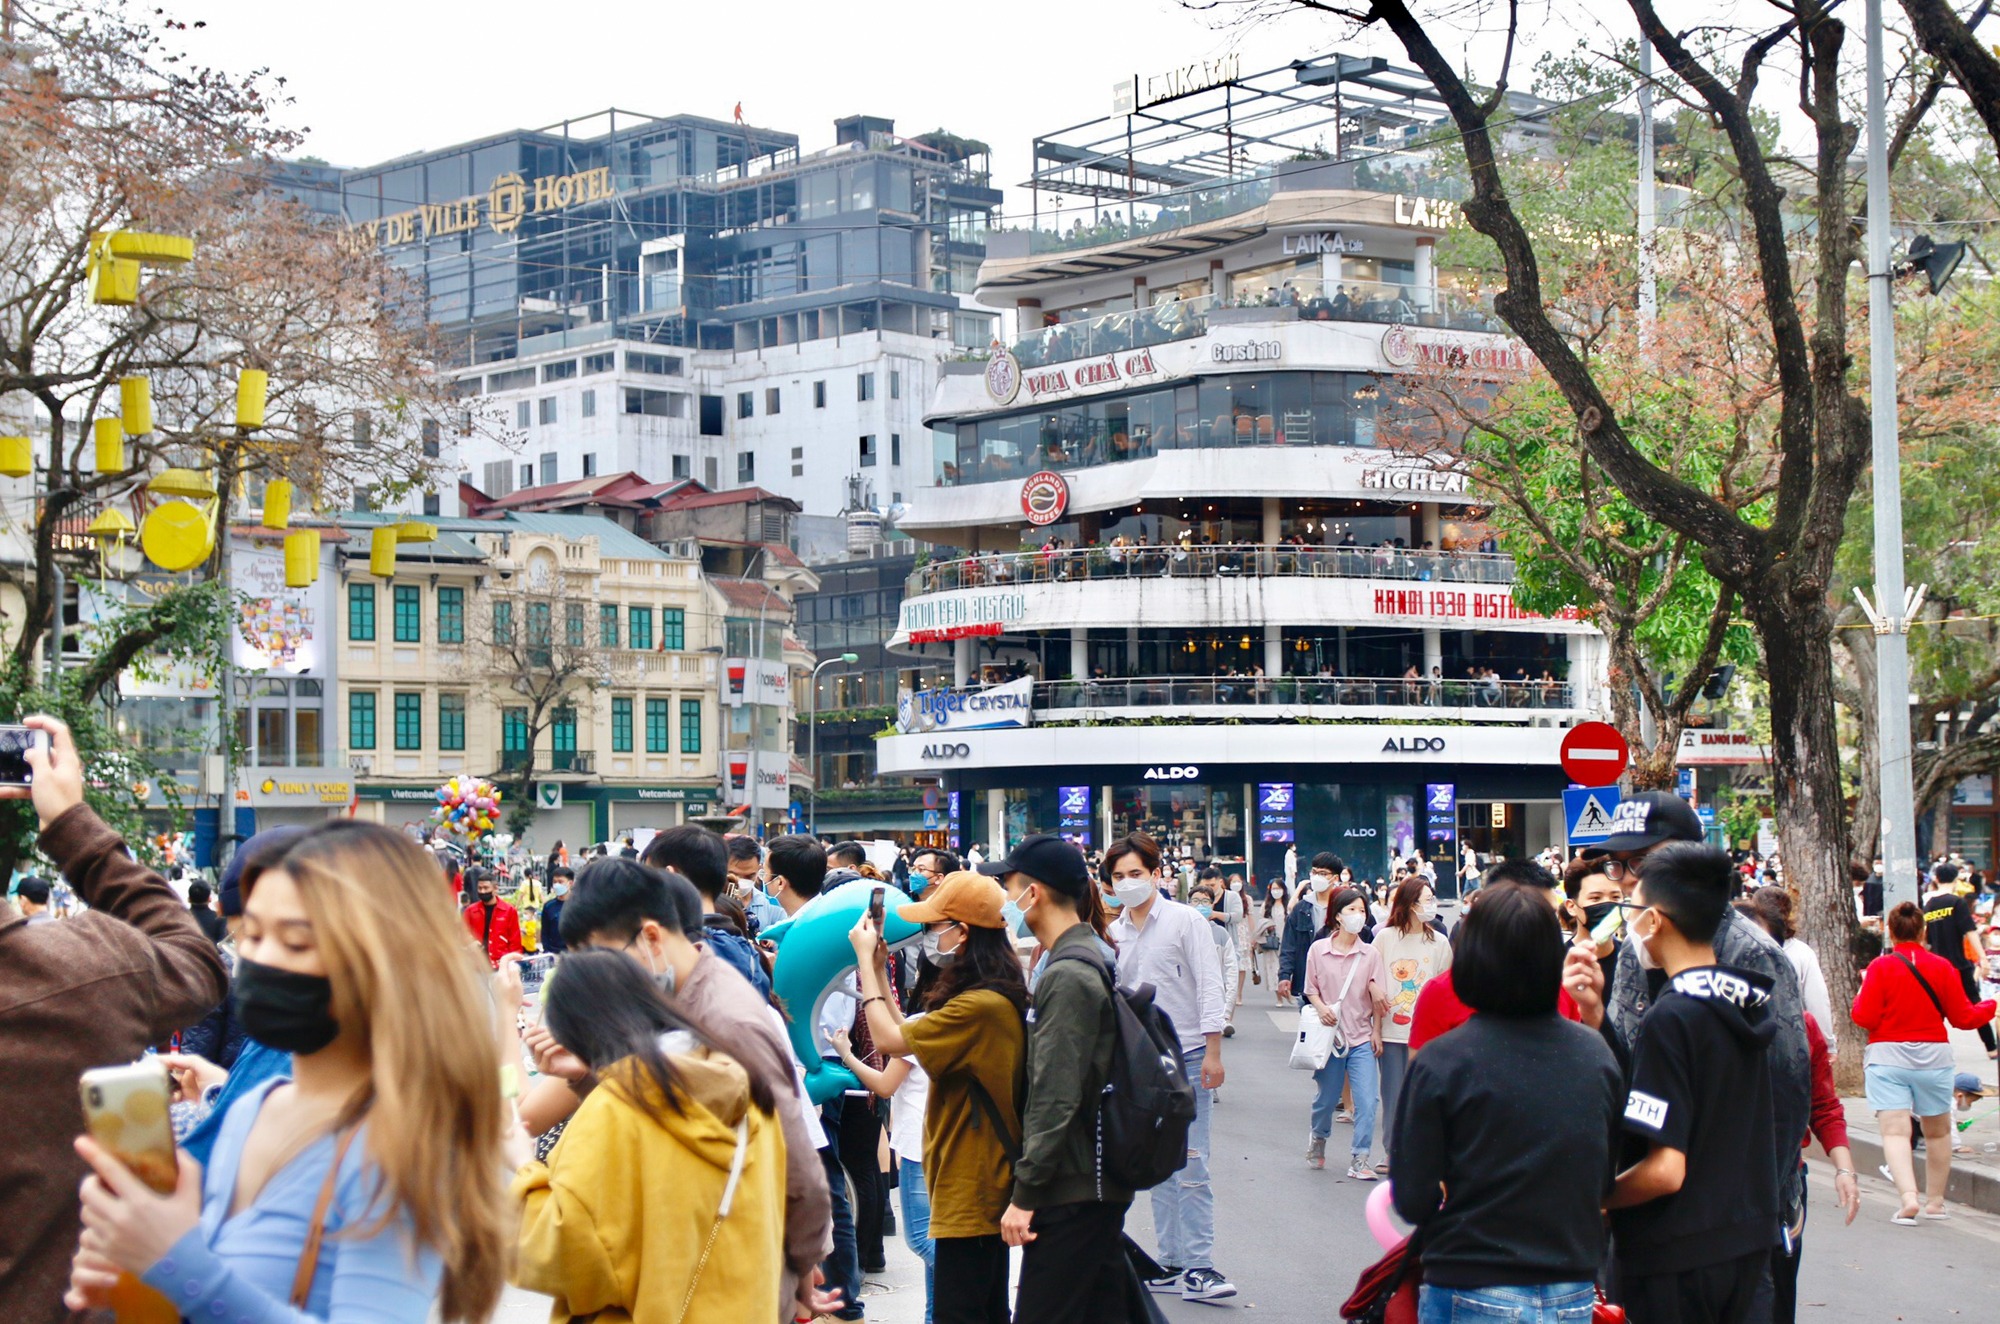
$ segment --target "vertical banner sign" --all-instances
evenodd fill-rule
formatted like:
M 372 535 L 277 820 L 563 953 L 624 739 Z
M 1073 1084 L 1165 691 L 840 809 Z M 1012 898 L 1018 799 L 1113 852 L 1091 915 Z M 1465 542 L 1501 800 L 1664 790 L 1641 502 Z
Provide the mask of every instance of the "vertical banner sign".
M 1430 854 L 1436 858 L 1440 843 L 1445 843 L 1443 848 L 1448 854 L 1456 840 L 1456 807 L 1455 784 L 1427 784 L 1425 790 L 1426 816 L 1426 838 L 1432 847 Z
M 1077 786 L 1062 786 L 1058 788 L 1058 809 L 1059 831 L 1063 837 L 1084 849 L 1089 849 L 1092 823 L 1092 788 L 1087 785 Z
M 961 791 L 953 790 L 948 795 L 949 848 L 955 851 L 962 849 L 961 828 Z
M 1272 843 L 1295 843 L 1295 783 L 1264 783 L 1257 786 L 1257 815 L 1258 841 Z

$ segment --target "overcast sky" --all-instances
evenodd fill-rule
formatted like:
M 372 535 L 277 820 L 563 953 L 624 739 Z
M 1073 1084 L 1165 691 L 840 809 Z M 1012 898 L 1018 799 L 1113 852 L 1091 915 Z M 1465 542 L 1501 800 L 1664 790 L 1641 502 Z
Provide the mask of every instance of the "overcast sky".
M 807 151 L 831 145 L 833 119 L 857 112 L 891 117 L 906 136 L 941 127 L 993 144 L 996 181 L 1008 187 L 1007 209 L 1026 206 L 1013 187 L 1026 177 L 1031 138 L 1109 113 L 1112 83 L 1240 49 L 1245 74 L 1337 49 L 1405 61 L 1385 31 L 1350 40 L 1338 20 L 1303 13 L 1253 28 L 1226 28 L 1169 0 L 1017 0 L 987 4 L 871 0 L 855 3 L 690 0 L 648 5 L 591 0 L 348 0 L 331 7 L 252 0 L 163 0 L 171 14 L 208 25 L 184 36 L 195 59 L 236 71 L 265 66 L 287 79 L 286 122 L 310 130 L 304 150 L 342 166 L 361 166 L 514 128 L 538 127 L 615 106 L 642 114 L 694 113 L 727 120 L 739 100 L 751 124 L 797 133 Z M 1476 33 L 1460 36 L 1490 50 Z

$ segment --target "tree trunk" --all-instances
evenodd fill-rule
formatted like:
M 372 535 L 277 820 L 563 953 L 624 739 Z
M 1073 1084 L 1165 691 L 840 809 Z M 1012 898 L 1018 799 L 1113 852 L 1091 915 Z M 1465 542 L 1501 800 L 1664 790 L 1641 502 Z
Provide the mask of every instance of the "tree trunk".
M 1856 807 L 1851 819 L 1853 858 L 1866 864 L 1880 853 L 1881 795 L 1877 717 L 1875 706 L 1876 662 L 1873 633 L 1857 628 L 1837 631 L 1854 671 L 1858 701 L 1851 707 L 1856 719 L 1857 785 Z
M 1857 920 L 1848 870 L 1847 825 L 1840 776 L 1839 738 L 1832 680 L 1832 618 L 1819 600 L 1794 598 L 1788 575 L 1775 575 L 1758 591 L 1744 594 L 1765 649 L 1771 711 L 1773 803 L 1786 879 L 1798 896 L 1799 935 L 1820 954 L 1836 1025 L 1830 1028 L 1845 1049 L 1836 1060 L 1836 1083 L 1843 1092 L 1859 1091 L 1863 1042 L 1849 1015 L 1867 952 Z

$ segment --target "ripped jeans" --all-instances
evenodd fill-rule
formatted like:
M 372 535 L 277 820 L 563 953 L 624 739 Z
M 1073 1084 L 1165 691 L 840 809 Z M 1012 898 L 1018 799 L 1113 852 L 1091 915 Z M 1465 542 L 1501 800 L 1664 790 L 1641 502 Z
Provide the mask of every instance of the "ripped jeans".
M 1196 1115 L 1188 1134 L 1189 1158 L 1182 1170 L 1150 1191 L 1160 1264 L 1176 1269 L 1213 1268 L 1214 1202 L 1208 1163 L 1210 1151 L 1210 1091 L 1199 1085 L 1206 1046 L 1183 1051 L 1182 1057 L 1189 1080 L 1195 1083 Z

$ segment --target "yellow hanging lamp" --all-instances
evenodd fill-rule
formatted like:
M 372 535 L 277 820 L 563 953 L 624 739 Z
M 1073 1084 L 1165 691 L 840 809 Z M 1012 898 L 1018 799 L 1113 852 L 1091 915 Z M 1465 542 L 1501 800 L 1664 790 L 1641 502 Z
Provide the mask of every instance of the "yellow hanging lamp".
M 34 470 L 33 440 L 27 436 L 16 437 L 0 437 L 0 475 L 17 478 L 29 476 Z
M 320 566 L 321 538 L 319 529 L 300 529 L 287 533 L 284 539 L 285 580 L 288 587 L 299 588 L 310 586 L 317 581 Z
M 260 521 L 262 527 L 270 529 L 284 529 L 289 525 L 294 487 L 291 481 L 283 479 L 273 479 L 266 484 Z
M 265 411 L 268 388 L 268 373 L 259 369 L 244 369 L 239 376 L 236 399 L 236 424 L 242 430 L 259 430 L 265 426 Z
M 148 481 L 146 490 L 160 496 L 193 500 L 208 500 L 217 497 L 217 489 L 209 477 L 200 471 L 182 468 L 171 468 L 163 471 Z
M 149 379 L 142 376 L 128 376 L 120 378 L 120 412 L 123 431 L 129 436 L 140 436 L 153 431 L 152 408 Z
M 148 558 L 165 570 L 176 572 L 190 570 L 204 562 L 213 551 L 215 544 L 215 501 L 210 501 L 202 509 L 181 499 L 164 502 L 147 515 L 140 529 L 141 545 Z
M 95 466 L 98 473 L 121 474 L 127 471 L 126 437 L 121 418 L 106 417 L 95 420 L 93 426 Z

